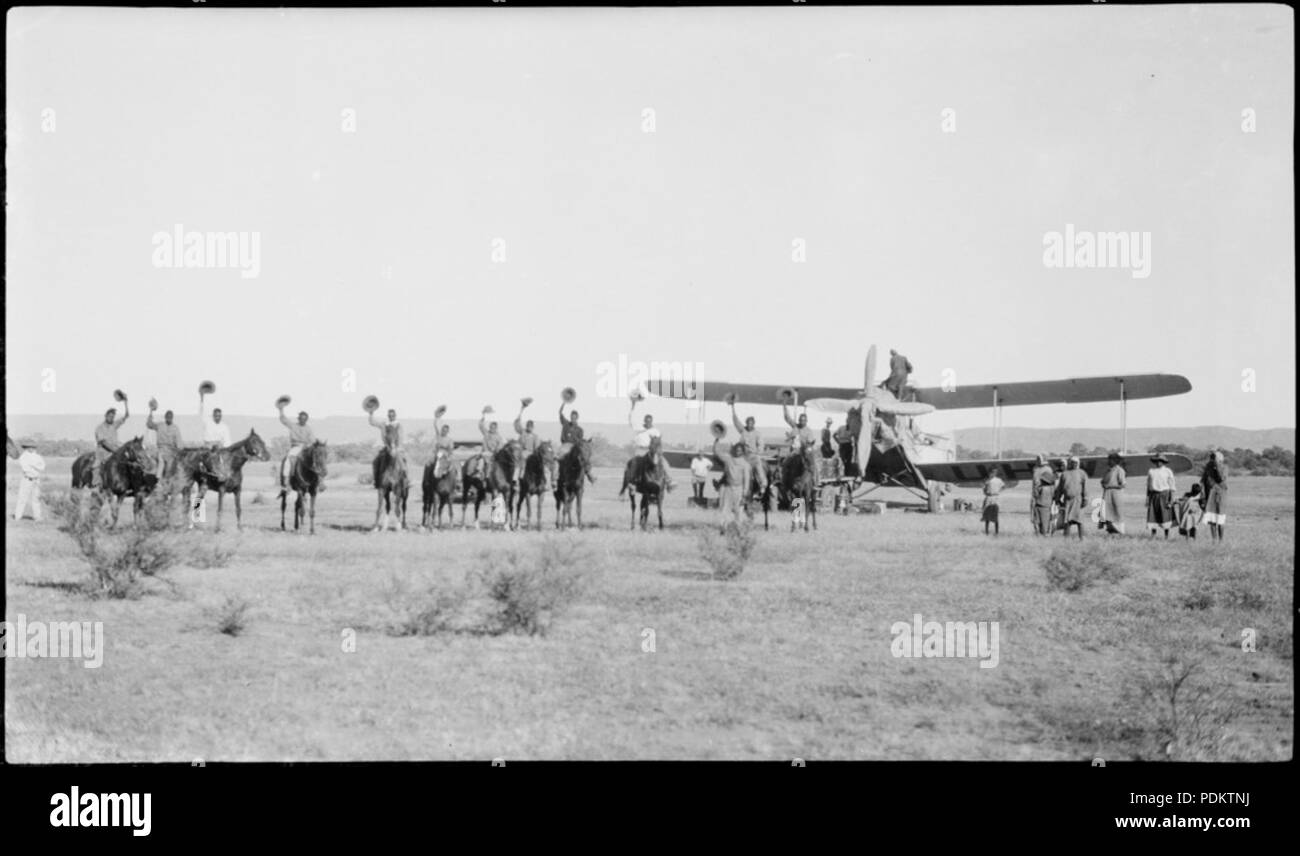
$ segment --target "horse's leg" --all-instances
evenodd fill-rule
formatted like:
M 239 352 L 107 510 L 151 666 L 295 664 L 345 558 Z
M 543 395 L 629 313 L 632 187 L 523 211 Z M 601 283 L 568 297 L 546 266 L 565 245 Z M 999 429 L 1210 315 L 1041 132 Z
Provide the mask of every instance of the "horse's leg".
M 635 532 L 636 526 L 636 492 L 634 487 L 632 490 L 629 490 L 629 498 L 631 505 L 631 522 L 630 529 Z
M 119 495 L 114 495 L 111 501 L 111 520 L 110 529 L 114 528 L 117 524 L 119 516 L 122 497 Z
M 281 527 L 282 531 L 286 531 L 286 516 L 287 496 L 287 492 L 283 492 L 280 494 L 281 506 Z M 188 505 L 188 500 L 186 500 L 186 501 Z
M 811 508 L 812 528 L 814 531 L 817 529 L 816 518 L 816 499 L 815 494 L 811 504 Z
M 379 532 L 380 517 L 384 502 L 384 492 L 382 488 L 376 487 L 376 498 L 377 502 L 374 523 L 372 527 L 372 531 Z
M 315 508 L 316 494 L 313 490 L 310 495 L 310 526 L 309 533 L 314 535 L 314 526 Z
M 225 492 L 220 488 L 217 489 L 218 501 L 218 513 L 216 522 L 215 531 L 220 531 L 221 525 L 221 519 Z
M 582 518 L 582 503 L 584 491 L 580 480 L 579 484 L 579 488 L 574 499 L 576 502 L 577 526 L 578 530 L 581 531 L 583 527 Z
M 241 491 L 235 491 L 233 494 L 237 524 L 237 531 L 242 531 Z
M 656 507 L 658 518 L 659 529 L 662 531 L 664 528 L 664 522 L 662 509 L 663 495 L 661 492 L 657 497 L 656 502 Z

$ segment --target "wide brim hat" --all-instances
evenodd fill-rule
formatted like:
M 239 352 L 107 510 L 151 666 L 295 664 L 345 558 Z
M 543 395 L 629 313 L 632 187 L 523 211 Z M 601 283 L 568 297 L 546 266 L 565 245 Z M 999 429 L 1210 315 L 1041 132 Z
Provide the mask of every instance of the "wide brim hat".
M 1112 452 L 1108 454 L 1107 459 L 1109 463 L 1122 463 L 1124 458 L 1120 453 L 1116 452 Z
M 201 382 L 198 388 L 200 394 L 203 395 L 211 394 L 216 392 L 216 387 L 215 383 L 209 380 L 206 380 Z
M 369 413 L 372 413 L 379 408 L 380 403 L 378 397 L 373 395 L 368 395 L 363 399 L 362 406 L 365 411 Z
M 1155 455 L 1151 456 L 1150 461 L 1158 463 L 1167 463 L 1169 459 L 1162 453 L 1156 453 Z
M 291 396 L 286 394 L 279 396 L 276 400 L 276 407 L 283 407 L 288 406 L 291 402 Z

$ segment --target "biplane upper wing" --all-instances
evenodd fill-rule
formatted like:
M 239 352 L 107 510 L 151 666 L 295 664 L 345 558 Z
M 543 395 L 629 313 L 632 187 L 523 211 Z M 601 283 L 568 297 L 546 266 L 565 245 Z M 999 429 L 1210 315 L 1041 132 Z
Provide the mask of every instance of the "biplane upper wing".
M 1181 394 L 1191 390 L 1191 383 L 1182 375 L 1162 374 L 1125 375 L 965 386 L 957 386 L 950 390 L 939 387 L 914 388 L 915 400 L 932 405 L 937 410 L 989 407 L 996 403 L 1002 406 L 1063 403 L 1118 402 L 1122 392 L 1124 400 L 1152 398 Z
M 964 486 L 974 486 L 982 484 L 995 469 L 1008 485 L 1013 485 L 1021 480 L 1030 480 L 1035 466 L 1035 460 L 1030 458 L 921 463 L 916 466 L 927 480 L 951 483 Z M 1145 476 L 1152 467 L 1149 453 L 1130 453 L 1124 455 L 1123 467 L 1129 479 Z M 1100 479 L 1108 469 L 1108 456 L 1080 456 L 1080 466 L 1090 478 Z M 1179 454 L 1165 453 L 1169 460 L 1169 467 L 1176 474 L 1190 471 L 1193 465 L 1191 459 Z
M 756 404 L 778 405 L 783 403 L 781 391 L 788 388 L 796 392 L 801 403 L 814 398 L 845 399 L 852 400 L 862 397 L 861 388 L 728 383 L 708 381 L 698 385 L 693 389 L 681 384 L 668 385 L 662 390 L 651 389 L 652 393 L 661 397 L 712 402 L 724 402 L 728 394 L 734 393 L 738 402 Z

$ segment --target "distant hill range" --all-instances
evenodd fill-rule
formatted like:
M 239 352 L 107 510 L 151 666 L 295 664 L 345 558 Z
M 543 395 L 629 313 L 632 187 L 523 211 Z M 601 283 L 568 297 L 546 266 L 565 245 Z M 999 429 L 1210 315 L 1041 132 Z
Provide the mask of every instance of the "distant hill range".
M 1222 426 L 1195 427 L 1131 428 L 1127 434 L 1130 449 L 1146 449 L 1158 443 L 1180 443 L 1197 449 L 1212 445 L 1261 451 L 1274 445 L 1295 452 L 1295 428 L 1251 430 Z M 1075 442 L 1091 447 L 1118 447 L 1120 438 L 1119 429 L 1067 428 L 1047 429 L 1004 427 L 1001 433 L 1001 448 L 1030 451 L 1065 451 Z M 102 414 L 79 415 L 7 415 L 6 431 L 15 439 L 34 438 L 49 440 L 91 440 L 95 426 L 103 419 Z M 311 419 L 318 436 L 332 443 L 378 442 L 378 432 L 361 416 L 332 416 Z M 241 439 L 252 427 L 269 440 L 286 434 L 286 429 L 273 417 L 226 414 L 234 439 Z M 666 445 L 679 447 L 711 444 L 706 425 L 663 424 L 659 426 Z M 964 448 L 991 452 L 993 448 L 991 428 L 957 429 L 955 441 Z M 632 433 L 626 424 L 583 423 L 588 436 L 599 434 L 618 446 L 630 441 Z M 177 415 L 176 419 L 186 443 L 196 443 L 201 437 L 201 424 L 196 414 Z M 479 436 L 476 419 L 448 420 L 454 440 L 477 440 Z M 408 437 L 422 431 L 431 437 L 434 423 L 429 419 L 402 419 Z M 123 438 L 144 433 L 145 412 L 134 413 L 120 432 Z M 545 439 L 559 440 L 559 425 L 555 420 L 536 420 L 536 430 Z M 512 415 L 498 415 L 499 431 L 513 436 Z M 761 426 L 759 431 L 777 441 L 784 435 L 782 428 Z

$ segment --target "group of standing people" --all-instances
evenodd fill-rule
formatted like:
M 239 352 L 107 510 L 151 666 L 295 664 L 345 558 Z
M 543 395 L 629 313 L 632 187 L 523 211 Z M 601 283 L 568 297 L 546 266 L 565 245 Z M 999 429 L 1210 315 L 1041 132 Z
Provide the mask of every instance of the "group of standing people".
M 1222 540 L 1226 514 L 1226 477 L 1222 452 L 1214 449 L 1198 483 L 1193 484 L 1187 494 L 1177 498 L 1174 473 L 1168 466 L 1168 457 L 1159 451 L 1152 456 L 1146 482 L 1146 526 L 1151 538 L 1162 531 L 1167 539 L 1174 527 L 1187 538 L 1194 539 L 1200 521 L 1208 526 L 1213 540 Z M 1078 538 L 1084 538 L 1085 517 L 1089 515 L 1087 473 L 1081 468 L 1079 457 L 1061 458 L 1051 465 L 1041 453 L 1036 459 L 1031 482 L 1030 513 L 1035 535 L 1046 536 L 1059 529 L 1068 537 L 1071 527 L 1077 527 Z M 1113 452 L 1108 457 L 1106 472 L 1101 479 L 1101 498 L 1095 502 L 1097 527 L 1114 536 L 1127 534 L 1120 496 L 1128 484 L 1123 455 Z M 985 532 L 992 523 L 996 535 L 998 497 L 1004 485 L 995 472 L 985 484 Z

